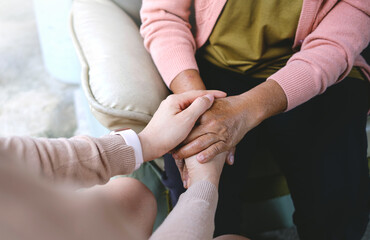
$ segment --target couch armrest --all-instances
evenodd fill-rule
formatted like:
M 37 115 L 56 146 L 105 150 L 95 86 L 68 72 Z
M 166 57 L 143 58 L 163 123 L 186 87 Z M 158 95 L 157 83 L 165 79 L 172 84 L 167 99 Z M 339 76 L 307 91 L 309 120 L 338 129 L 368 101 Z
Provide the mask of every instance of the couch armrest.
M 131 18 L 119 7 L 110 0 L 75 0 L 73 4 L 70 23 L 73 40 L 79 56 L 82 67 L 82 86 L 91 108 L 92 112 L 99 122 L 110 129 L 115 129 L 125 127 L 131 128 L 138 132 L 148 123 L 161 102 L 169 93 L 160 76 L 149 54 L 145 49 L 138 28 Z

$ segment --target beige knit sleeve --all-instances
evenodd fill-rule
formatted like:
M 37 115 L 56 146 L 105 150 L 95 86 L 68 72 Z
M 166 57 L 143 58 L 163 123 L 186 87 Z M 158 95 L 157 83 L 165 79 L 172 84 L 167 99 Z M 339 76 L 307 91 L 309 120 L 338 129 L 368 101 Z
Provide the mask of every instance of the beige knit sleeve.
M 176 206 L 163 223 L 150 238 L 152 240 L 174 240 L 172 239 L 181 240 L 208 240 L 213 239 L 215 213 L 218 199 L 218 192 L 216 186 L 207 181 L 201 181 L 191 186 L 186 192 L 182 194 Z
M 108 181 L 110 177 L 120 174 L 127 174 L 133 172 L 135 165 L 135 157 L 133 148 L 126 145 L 122 137 L 117 135 L 111 135 L 100 138 L 96 138 L 85 136 L 80 136 L 67 139 L 62 138 L 58 139 L 33 138 L 29 137 L 22 137 L 0 138 L 0 161 L 15 161 L 25 168 L 56 182 L 71 182 L 76 183 L 80 186 L 86 187 L 97 184 L 102 184 Z

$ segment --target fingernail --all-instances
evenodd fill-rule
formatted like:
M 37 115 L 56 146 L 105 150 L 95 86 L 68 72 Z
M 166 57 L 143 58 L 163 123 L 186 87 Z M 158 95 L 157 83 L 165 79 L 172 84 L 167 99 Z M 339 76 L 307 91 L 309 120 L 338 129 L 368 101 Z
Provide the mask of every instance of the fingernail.
M 201 162 L 204 161 L 205 157 L 202 155 L 197 155 L 197 160 Z
M 229 162 L 232 166 L 234 163 L 234 155 L 231 155 L 229 158 Z
M 210 94 L 208 94 L 204 96 L 206 97 L 211 101 L 215 100 L 214 99 L 214 96 Z
M 172 156 L 175 160 L 179 160 L 178 155 L 176 154 L 172 154 Z
M 183 182 L 183 187 L 186 188 L 187 188 L 187 181 L 185 179 Z

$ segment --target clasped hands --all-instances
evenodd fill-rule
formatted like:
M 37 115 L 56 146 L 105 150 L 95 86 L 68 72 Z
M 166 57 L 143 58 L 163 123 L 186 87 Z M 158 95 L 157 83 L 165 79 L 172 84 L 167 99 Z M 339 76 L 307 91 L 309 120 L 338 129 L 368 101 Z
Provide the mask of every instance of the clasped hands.
M 212 90 L 196 90 L 178 94 L 170 95 L 167 99 L 163 101 L 147 127 L 138 135 L 142 144 L 144 161 L 148 161 L 161 156 L 168 152 L 172 153 L 179 168 L 185 187 L 189 187 L 197 181 L 206 180 L 217 186 L 225 160 L 229 164 L 233 164 L 235 147 L 249 129 L 246 119 L 246 111 L 244 111 L 243 102 L 238 99 L 238 96 L 227 97 L 224 92 Z
M 238 96 L 230 96 L 232 97 L 227 97 L 215 99 L 213 104 L 198 120 L 196 124 L 190 133 L 186 138 L 176 149 L 172 151 L 177 166 L 180 172 L 185 189 L 191 185 L 193 179 L 189 176 L 189 172 L 198 170 L 204 168 L 204 164 L 214 161 L 222 161 L 232 166 L 234 162 L 235 147 L 244 136 L 247 130 L 249 130 L 245 120 L 246 118 L 244 108 Z

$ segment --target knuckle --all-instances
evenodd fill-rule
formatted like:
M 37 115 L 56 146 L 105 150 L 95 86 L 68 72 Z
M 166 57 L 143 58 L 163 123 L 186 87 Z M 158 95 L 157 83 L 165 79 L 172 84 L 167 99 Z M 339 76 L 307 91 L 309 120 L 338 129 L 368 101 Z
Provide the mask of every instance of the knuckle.
M 183 159 L 188 157 L 190 153 L 191 154 L 188 149 L 181 149 L 177 154 L 177 157 L 178 155 L 179 159 Z
M 219 125 L 217 120 L 213 118 L 214 119 L 209 120 L 208 123 L 209 127 L 214 129 L 215 128 L 219 127 L 217 126 Z
M 207 145 L 211 142 L 212 142 L 213 137 L 212 134 L 208 133 L 207 133 L 203 135 L 202 135 L 199 140 L 201 141 L 199 142 L 203 145 Z
M 212 153 L 215 154 L 221 153 L 220 152 L 221 148 L 220 144 L 215 144 L 213 148 L 213 149 Z
M 166 101 L 171 103 L 172 102 L 175 100 L 175 96 L 173 95 L 168 95 L 165 100 Z
M 204 96 L 203 96 L 199 98 L 198 97 L 198 102 L 199 100 L 200 104 L 204 105 L 208 105 L 210 102 L 209 98 L 208 98 Z
M 223 142 L 222 141 L 218 143 L 217 146 L 217 152 L 214 153 L 218 154 L 221 153 L 225 151 L 226 151 L 227 147 L 227 145 Z
M 207 110 L 201 117 L 201 119 L 206 122 L 207 122 L 211 119 L 213 118 L 213 114 L 212 114 L 211 110 Z
M 232 146 L 228 146 L 230 145 L 225 142 L 222 142 L 221 147 L 221 152 L 224 152 L 230 149 L 231 147 Z
M 195 143 L 192 144 L 192 148 L 194 148 L 199 149 L 204 147 L 205 143 L 205 141 L 201 140 L 203 141 L 197 140 L 193 142 Z
M 166 100 L 167 98 L 163 100 L 162 100 L 159 106 L 160 107 L 166 104 Z
M 229 130 L 226 128 L 225 127 L 222 131 L 224 138 L 225 141 L 230 139 L 231 138 L 231 134 Z
M 195 141 L 193 146 L 191 147 L 194 149 L 196 149 L 196 151 L 200 151 L 204 150 L 210 146 L 218 140 L 214 134 L 206 134 L 204 135 L 203 135 L 198 139 Z
M 180 150 L 176 152 L 176 155 L 178 159 L 183 159 L 184 158 L 183 155 L 183 150 L 180 149 Z

